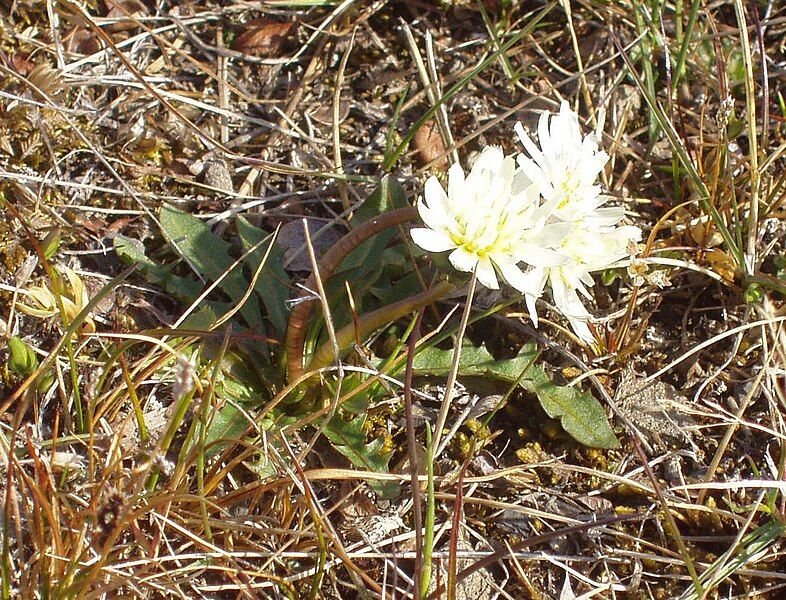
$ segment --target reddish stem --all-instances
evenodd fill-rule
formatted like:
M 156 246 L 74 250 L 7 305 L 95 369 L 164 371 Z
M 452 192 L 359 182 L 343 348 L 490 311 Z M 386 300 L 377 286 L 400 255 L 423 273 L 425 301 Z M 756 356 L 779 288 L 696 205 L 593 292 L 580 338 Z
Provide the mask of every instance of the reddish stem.
M 325 284 L 346 257 L 365 240 L 388 228 L 414 220 L 417 216 L 416 207 L 406 207 L 388 212 L 368 220 L 342 237 L 319 261 L 318 270 Z M 289 381 L 295 380 L 304 373 L 303 357 L 304 341 L 309 320 L 318 299 L 308 297 L 316 286 L 316 276 L 312 273 L 304 285 L 306 289 L 291 313 L 286 334 L 287 371 Z

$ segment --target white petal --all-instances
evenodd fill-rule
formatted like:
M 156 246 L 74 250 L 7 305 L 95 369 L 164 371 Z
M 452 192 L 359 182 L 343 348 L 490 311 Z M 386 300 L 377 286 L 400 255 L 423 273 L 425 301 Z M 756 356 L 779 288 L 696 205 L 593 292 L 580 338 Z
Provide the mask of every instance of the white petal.
M 545 158 L 542 152 L 534 143 L 524 129 L 522 123 L 517 122 L 514 128 L 517 135 L 532 159 L 541 166 L 545 162 Z
M 514 195 L 525 194 L 531 195 L 532 194 L 531 190 L 533 189 L 532 182 L 522 169 L 517 169 L 515 171 L 511 188 Z
M 543 247 L 558 247 L 570 233 L 572 227 L 570 223 L 561 222 L 545 225 L 533 235 L 528 240 Z
M 556 251 L 539 245 L 524 243 L 520 243 L 516 249 L 516 255 L 524 262 L 535 267 L 552 267 L 561 265 L 566 263 L 568 258 Z
M 581 279 L 581 283 L 576 285 L 576 290 L 580 293 L 588 300 L 592 301 L 592 295 L 585 286 L 591 287 L 594 286 L 594 281 L 589 273 L 584 273 Z M 582 306 L 583 309 L 583 303 Z
M 473 238 L 479 248 L 488 248 L 495 244 L 500 237 L 501 232 L 498 219 L 485 218 L 487 219 L 478 218 L 476 223 L 478 228 L 473 228 L 475 234 Z
M 419 215 L 425 224 L 432 229 L 440 231 L 447 230 L 450 223 L 450 215 L 443 211 L 433 210 L 426 205 L 420 198 L 417 205 Z
M 550 272 L 550 281 L 554 303 L 561 313 L 567 317 L 588 319 L 590 315 L 580 300 L 576 290 L 567 280 L 563 271 L 555 269 Z
M 456 244 L 444 233 L 425 228 L 415 228 L 410 231 L 413 242 L 421 248 L 430 252 L 443 252 L 455 248 Z
M 426 181 L 424 191 L 425 199 L 429 209 L 438 213 L 449 213 L 449 208 L 448 197 L 438 179 L 434 175 Z
M 553 185 L 541 166 L 523 154 L 518 154 L 517 159 L 519 167 L 524 174 L 532 183 L 540 194 L 544 195 L 547 200 L 551 200 L 551 196 L 554 192 Z
M 562 100 L 559 113 L 552 121 L 552 127 L 556 126 L 556 131 L 552 129 L 552 137 L 556 138 L 557 143 L 561 142 L 562 146 L 563 152 L 573 148 L 580 148 L 582 143 L 580 126 L 577 113 L 573 111 L 567 101 Z
M 590 330 L 586 321 L 568 317 L 568 320 L 572 328 L 579 338 L 589 344 L 595 343 L 595 339 Z
M 476 275 L 479 282 L 489 289 L 499 289 L 499 285 L 495 271 L 491 262 L 487 257 L 479 261 L 477 265 Z
M 603 227 L 616 225 L 624 216 L 624 209 L 620 207 L 597 208 L 591 215 L 588 215 L 587 222 L 588 225 L 594 227 Z
M 458 163 L 454 163 L 449 169 L 448 174 L 448 195 L 451 201 L 455 201 L 462 196 L 465 180 L 464 171 Z
M 538 326 L 538 317 L 536 305 L 536 297 L 528 294 L 525 297 L 528 312 L 535 328 L 539 327 Z
M 536 267 L 524 272 L 519 275 L 515 273 L 502 271 L 510 285 L 522 293 L 536 298 L 542 295 L 548 275 L 547 269 Z
M 512 157 L 505 157 L 499 166 L 499 170 L 492 179 L 489 191 L 492 200 L 495 205 L 506 205 L 509 201 L 517 165 Z
M 473 272 L 478 261 L 477 255 L 469 253 L 462 247 L 457 247 L 449 256 L 449 260 L 457 270 L 465 272 Z
M 495 259 L 494 262 L 499 269 L 506 282 L 512 287 L 523 292 L 522 288 L 524 284 L 528 283 L 525 274 L 512 259 Z
M 487 170 L 496 173 L 500 171 L 504 160 L 504 152 L 500 146 L 486 146 L 482 151 L 480 155 L 476 160 L 472 168 L 472 171 L 479 170 Z
M 626 241 L 626 246 L 628 241 L 640 241 L 642 237 L 642 232 L 640 228 L 636 226 L 622 226 L 617 230 L 619 235 L 621 235 Z

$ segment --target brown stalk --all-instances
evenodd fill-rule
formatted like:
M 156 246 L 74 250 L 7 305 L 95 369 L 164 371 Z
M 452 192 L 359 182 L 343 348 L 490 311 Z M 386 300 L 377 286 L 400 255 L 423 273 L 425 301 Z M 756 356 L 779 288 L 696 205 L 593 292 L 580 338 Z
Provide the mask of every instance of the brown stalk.
M 440 281 L 422 293 L 407 298 L 362 315 L 358 319 L 358 331 L 360 336 L 402 317 L 443 297 L 456 287 L 446 281 Z M 317 349 L 309 365 L 309 370 L 315 370 L 326 366 L 335 359 L 332 343 L 328 340 Z M 355 338 L 355 323 L 350 323 L 336 332 L 336 338 L 340 349 L 347 348 Z
M 330 278 L 341 263 L 360 243 L 386 229 L 415 219 L 417 215 L 416 207 L 406 207 L 388 212 L 368 220 L 342 237 L 318 262 L 318 271 L 325 282 Z M 287 326 L 285 349 L 286 347 L 288 380 L 292 381 L 304 375 L 303 351 L 306 329 L 317 299 L 309 297 L 310 291 L 316 288 L 316 276 L 313 272 L 304 285 L 305 291 L 300 300 L 293 309 Z

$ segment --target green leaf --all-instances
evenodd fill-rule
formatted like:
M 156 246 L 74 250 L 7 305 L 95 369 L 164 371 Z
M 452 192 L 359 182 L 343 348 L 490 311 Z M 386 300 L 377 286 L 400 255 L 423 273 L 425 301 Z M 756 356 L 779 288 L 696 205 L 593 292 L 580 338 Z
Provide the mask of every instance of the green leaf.
M 553 383 L 543 368 L 534 364 L 537 354 L 536 344 L 532 343 L 524 346 L 517 356 L 511 359 L 496 360 L 483 345 L 479 348 L 467 344 L 462 349 L 458 371 L 460 375 L 490 378 L 510 384 L 518 383 L 522 388 L 535 394 L 544 410 L 550 418 L 559 419 L 564 430 L 577 441 L 587 446 L 603 448 L 616 448 L 620 446 L 608 421 L 602 405 L 590 394 L 568 386 L 559 386 Z M 413 372 L 418 375 L 445 375 L 449 371 L 452 360 L 453 351 L 429 347 L 418 353 L 413 361 Z
M 247 427 L 248 423 L 244 416 L 235 404 L 225 403 L 220 409 L 213 414 L 205 434 L 205 458 L 208 459 L 214 457 L 223 450 L 230 441 L 238 439 L 243 434 Z
M 447 374 L 452 362 L 453 350 L 443 350 L 433 347 L 428 347 L 419 352 L 415 357 L 413 363 L 413 372 L 418 375 L 431 375 L 438 376 Z M 483 375 L 483 365 L 489 365 L 496 361 L 484 345 L 477 347 L 465 343 L 462 349 L 459 364 L 459 373 L 466 376 Z
M 229 442 L 239 439 L 246 430 L 249 424 L 245 415 L 241 412 L 240 407 L 247 411 L 258 405 L 259 395 L 250 384 L 227 376 L 216 387 L 216 395 L 221 401 L 220 408 L 211 415 L 205 435 L 206 458 L 213 457 L 226 447 Z M 238 364 L 237 366 L 242 369 L 246 365 Z M 228 361 L 233 363 L 237 361 Z M 192 444 L 196 443 L 195 439 Z
M 609 423 L 602 405 L 590 394 L 568 386 L 558 386 L 551 381 L 543 369 L 539 367 L 532 367 L 530 377 L 532 387 L 546 413 L 552 418 L 559 419 L 565 431 L 577 441 L 587 446 L 602 448 L 618 448 L 620 445 Z
M 388 472 L 388 462 L 392 454 L 388 451 L 383 451 L 384 440 L 380 438 L 367 442 L 365 429 L 366 415 L 362 414 L 346 421 L 341 415 L 336 415 L 328 424 L 324 432 L 326 436 L 337 450 L 349 459 L 353 465 L 368 470 L 378 472 Z
M 267 315 L 276 331 L 281 335 L 285 333 L 288 317 L 286 307 L 286 303 L 289 297 L 291 281 L 289 276 L 283 267 L 284 257 L 284 250 L 280 247 L 273 244 L 273 235 L 251 225 L 243 216 L 237 218 L 237 233 L 243 245 L 244 252 L 263 241 L 263 244 L 248 257 L 247 261 L 252 273 L 256 273 L 266 253 L 268 254 L 266 262 L 260 273 L 254 290 L 259 296 L 265 306 Z M 269 245 L 264 244 L 265 239 L 269 239 Z
M 408 202 L 405 190 L 393 175 L 388 174 L 383 177 L 377 187 L 367 198 L 359 208 L 354 211 L 350 224 L 354 227 L 370 219 L 395 209 L 407 206 Z
M 379 304 L 384 306 L 415 295 L 423 292 L 422 279 L 418 277 L 419 273 L 413 271 L 401 277 L 397 277 L 383 278 L 370 288 L 369 292 L 378 300 Z M 391 254 L 396 257 L 401 257 L 399 253 Z
M 388 463 L 393 453 L 384 449 L 384 440 L 380 438 L 367 442 L 365 429 L 366 415 L 362 414 L 346 420 L 338 413 L 328 424 L 323 432 L 335 449 L 348 458 L 353 465 L 365 470 L 383 473 L 388 473 Z M 395 482 L 372 480 L 368 483 L 381 498 L 393 498 L 399 494 L 399 485 Z
M 144 253 L 144 248 L 141 241 L 118 234 L 113 240 L 115 252 L 124 263 L 138 265 L 148 282 L 154 285 L 161 285 L 163 289 L 185 304 L 192 302 L 200 293 L 202 289 L 202 284 L 192 277 L 181 277 L 172 273 L 173 266 L 163 266 L 148 258 Z
M 113 238 L 113 243 L 115 251 L 120 258 L 128 264 L 136 264 L 144 268 L 155 266 L 155 263 L 146 256 L 144 252 L 144 247 L 141 241 L 119 234 Z
M 8 348 L 9 352 L 8 367 L 11 372 L 22 377 L 26 377 L 33 373 L 38 367 L 39 363 L 38 359 L 33 350 L 17 336 L 12 336 L 8 341 Z
M 221 278 L 220 289 L 229 296 L 234 304 L 240 302 L 246 294 L 248 284 L 239 269 L 231 270 L 234 261 L 231 256 L 229 243 L 214 234 L 207 225 L 197 218 L 189 214 L 164 205 L 161 210 L 160 220 L 163 233 L 175 249 L 199 275 L 213 282 Z M 256 296 L 250 296 L 239 311 L 250 327 L 263 330 L 260 308 Z
M 56 228 L 47 234 L 40 244 L 41 250 L 44 256 L 47 260 L 51 259 L 58 252 L 62 238 L 60 226 Z
M 188 315 L 181 325 L 181 329 L 203 330 L 207 331 L 217 320 L 217 312 L 223 313 L 225 311 L 223 310 L 216 311 L 212 305 L 206 304 L 205 306 L 201 306 L 195 311 Z

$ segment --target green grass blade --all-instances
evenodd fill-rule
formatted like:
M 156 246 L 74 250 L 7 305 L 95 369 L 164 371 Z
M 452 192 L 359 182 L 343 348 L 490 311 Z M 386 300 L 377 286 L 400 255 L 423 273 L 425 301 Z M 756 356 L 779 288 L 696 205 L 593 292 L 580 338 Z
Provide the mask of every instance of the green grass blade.
M 466 86 L 474 77 L 511 48 L 534 29 L 537 24 L 555 7 L 556 3 L 550 3 L 535 15 L 531 21 L 518 33 L 474 68 L 474 69 L 445 92 L 442 97 L 418 119 L 404 138 L 386 160 L 383 166 L 384 170 L 389 171 L 407 148 L 417 132 L 428 120 L 432 118 L 441 105 L 448 101 Z
M 742 252 L 738 246 L 716 206 L 712 202 L 709 191 L 700 176 L 672 123 L 655 97 L 650 94 L 648 88 L 636 72 L 631 60 L 623 50 L 618 39 L 614 38 L 619 51 L 625 62 L 631 76 L 637 84 L 649 107 L 661 126 L 673 150 L 692 181 L 699 195 L 699 201 L 703 210 L 710 215 L 737 265 L 745 274 L 749 275 Z

